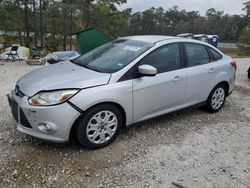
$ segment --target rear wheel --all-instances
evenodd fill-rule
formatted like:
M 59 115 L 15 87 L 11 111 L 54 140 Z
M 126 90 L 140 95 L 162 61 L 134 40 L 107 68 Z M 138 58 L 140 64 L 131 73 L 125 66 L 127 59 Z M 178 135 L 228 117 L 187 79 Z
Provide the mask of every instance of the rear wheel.
M 225 85 L 221 84 L 219 84 L 213 89 L 208 98 L 206 104 L 206 108 L 209 112 L 214 113 L 220 111 L 224 104 L 226 99 L 226 95 L 227 89 Z
M 85 116 L 80 120 L 77 130 L 77 138 L 79 142 L 80 142 L 82 146 L 91 149 L 96 149 L 104 147 L 108 145 L 113 142 L 118 135 L 120 130 L 122 126 L 123 120 L 122 115 L 118 108 L 117 108 L 113 105 L 106 104 L 102 105 L 96 106 L 86 112 Z

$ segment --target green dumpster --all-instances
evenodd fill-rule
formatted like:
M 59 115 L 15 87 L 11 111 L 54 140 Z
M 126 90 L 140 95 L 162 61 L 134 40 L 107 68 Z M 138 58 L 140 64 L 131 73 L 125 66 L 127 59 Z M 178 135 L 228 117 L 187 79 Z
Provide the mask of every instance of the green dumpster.
M 107 35 L 103 32 L 95 28 L 90 28 L 73 34 L 71 35 L 76 35 L 76 40 L 77 50 L 81 55 L 85 54 L 90 51 L 100 46 L 113 40 L 113 38 Z
M 33 47 L 31 51 L 32 55 L 33 60 L 34 59 L 38 59 L 42 57 L 43 52 L 43 48 L 41 47 L 34 47 L 34 49 Z

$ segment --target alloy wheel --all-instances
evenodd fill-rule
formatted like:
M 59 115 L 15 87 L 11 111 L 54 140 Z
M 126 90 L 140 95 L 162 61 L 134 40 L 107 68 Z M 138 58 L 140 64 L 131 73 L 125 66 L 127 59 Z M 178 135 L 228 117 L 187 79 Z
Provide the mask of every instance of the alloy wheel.
M 86 133 L 87 137 L 89 141 L 95 144 L 102 144 L 110 140 L 115 133 L 117 129 L 118 125 L 118 121 L 116 116 L 113 112 L 109 111 L 101 111 L 92 116 L 92 117 L 89 121 L 87 126 Z
M 217 110 L 218 109 L 223 105 L 225 98 L 225 92 L 223 88 L 220 87 L 216 89 L 212 97 L 211 103 L 213 108 L 213 109 Z

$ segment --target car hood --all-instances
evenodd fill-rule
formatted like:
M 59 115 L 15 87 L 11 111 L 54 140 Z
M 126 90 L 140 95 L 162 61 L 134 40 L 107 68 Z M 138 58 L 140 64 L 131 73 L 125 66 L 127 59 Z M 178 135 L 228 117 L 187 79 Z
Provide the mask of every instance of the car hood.
M 110 80 L 111 74 L 105 73 L 100 73 L 74 64 L 68 61 L 65 61 L 60 63 L 55 64 L 35 70 L 25 75 L 18 80 L 17 83 L 21 92 L 28 96 L 32 96 L 38 92 L 44 90 L 68 89 L 73 88 L 84 88 L 91 87 L 108 84 L 109 80 Z

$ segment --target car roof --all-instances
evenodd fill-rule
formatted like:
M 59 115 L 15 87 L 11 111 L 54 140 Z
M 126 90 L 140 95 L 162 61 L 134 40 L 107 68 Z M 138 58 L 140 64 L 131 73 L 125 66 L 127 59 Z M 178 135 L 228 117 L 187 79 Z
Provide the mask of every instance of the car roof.
M 179 37 L 168 36 L 160 35 L 136 35 L 138 36 L 133 36 L 123 37 L 119 39 L 124 39 L 135 40 L 142 41 L 150 43 L 155 43 L 160 42 L 166 40 L 175 39 L 179 39 Z
M 161 35 L 139 35 L 135 36 L 131 36 L 118 38 L 121 39 L 134 40 L 146 42 L 151 43 L 157 44 L 156 43 L 165 41 L 174 42 L 188 42 L 200 44 L 208 46 L 218 51 L 219 50 L 210 44 L 199 40 L 198 40 L 186 38 L 180 37 L 167 36 Z

